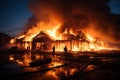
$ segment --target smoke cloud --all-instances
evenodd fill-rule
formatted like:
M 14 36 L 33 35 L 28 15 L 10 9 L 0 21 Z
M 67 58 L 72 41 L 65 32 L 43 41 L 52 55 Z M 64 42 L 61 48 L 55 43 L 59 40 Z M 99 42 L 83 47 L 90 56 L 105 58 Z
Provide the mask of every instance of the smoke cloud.
M 49 24 L 49 23 L 51 20 L 53 25 L 54 24 L 57 22 L 61 22 L 62 24 L 59 30 L 59 32 L 63 32 L 65 28 L 70 28 L 74 30 L 74 31 L 83 30 L 89 30 L 89 32 L 95 36 L 99 36 L 98 37 L 102 36 L 103 37 L 104 35 L 104 39 L 109 40 L 108 37 L 113 38 L 117 40 L 120 36 L 119 30 L 120 30 L 118 27 L 119 26 L 120 16 L 118 15 L 112 14 L 110 12 L 110 7 L 108 6 L 109 0 L 29 0 L 29 8 L 33 14 L 28 20 L 28 24 L 26 26 L 26 31 L 31 28 L 39 25 L 36 25 L 41 22 L 46 23 L 44 24 Z M 53 26 L 48 26 L 51 27 Z M 95 31 L 96 33 L 93 32 Z M 53 19 L 54 17 L 54 21 Z M 118 17 L 119 16 L 119 19 Z

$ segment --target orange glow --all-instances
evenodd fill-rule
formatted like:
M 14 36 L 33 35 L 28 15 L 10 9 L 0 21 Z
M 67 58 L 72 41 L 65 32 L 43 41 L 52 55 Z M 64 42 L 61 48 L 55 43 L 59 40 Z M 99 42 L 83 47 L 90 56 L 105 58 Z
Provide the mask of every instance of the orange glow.
M 72 75 L 76 72 L 78 71 L 75 69 L 70 69 L 70 75 Z
M 17 63 L 22 66 L 24 65 L 22 61 L 18 60 L 16 60 Z
M 50 76 L 54 78 L 51 80 L 59 80 L 59 77 L 57 76 L 55 71 L 49 71 L 46 73 L 49 77 Z
M 54 67 L 62 65 L 62 62 L 52 62 L 50 66 L 49 64 L 49 67 Z
M 29 66 L 29 63 L 32 62 L 31 57 L 31 53 L 26 53 L 28 54 L 25 54 L 21 57 L 23 57 L 23 60 L 15 59 L 13 55 L 11 55 L 9 56 L 9 60 L 12 61 L 17 62 L 19 65 L 24 66 Z
M 88 40 L 88 41 L 93 42 L 96 40 L 91 36 L 89 36 L 91 35 L 87 33 L 86 36 Z
M 50 30 L 46 30 L 46 31 L 49 35 L 50 36 L 55 40 L 60 40 L 61 38 L 61 36 L 58 36 L 58 34 L 56 32 L 61 25 L 62 24 L 58 24 L 55 28 Z
M 49 71 L 46 73 L 46 74 L 51 76 L 55 78 L 54 80 L 59 80 L 59 77 L 55 74 L 57 74 L 57 72 L 53 70 Z M 63 64 L 62 62 L 54 62 L 54 61 L 48 66 L 50 67 L 54 67 L 59 66 Z M 62 70 L 62 69 L 61 68 L 61 70 Z
M 71 28 L 69 27 L 71 26 L 64 28 L 65 29 L 61 30 L 62 25 L 62 21 L 60 21 L 56 18 L 50 17 L 50 21 L 48 22 L 43 22 L 45 21 L 38 22 L 35 26 L 31 26 L 33 27 L 29 29 L 28 30 L 24 35 L 21 35 L 14 39 L 11 39 L 10 43 L 14 43 L 16 39 L 20 39 L 23 38 L 23 42 L 25 42 L 19 46 L 23 45 L 22 46 L 22 48 L 28 49 L 31 50 L 32 48 L 32 43 L 34 36 L 35 38 L 37 34 L 38 35 L 41 31 L 48 35 L 53 41 L 50 45 L 56 45 L 55 46 L 55 51 L 64 51 L 64 47 L 67 46 L 68 51 L 98 51 L 104 49 L 109 49 L 105 47 L 107 46 L 105 46 L 103 41 L 99 39 L 100 35 L 98 37 L 99 32 L 96 31 L 96 30 L 89 28 L 91 29 L 75 30 Z M 43 46 L 46 45 L 44 42 L 38 42 L 40 41 L 36 42 L 39 44 L 35 44 L 35 47 L 39 49 L 43 49 Z M 50 46 L 51 50 L 53 49 Z M 49 45 L 47 46 L 48 48 L 49 46 Z M 60 30 L 62 31 L 57 31 Z
M 25 66 L 29 66 L 29 64 L 32 60 L 31 59 L 31 53 L 27 53 L 29 54 L 24 54 L 23 59 L 24 57 L 23 63 Z
M 95 65 L 88 65 L 86 69 L 86 71 L 90 71 L 94 69 L 95 67 Z
M 31 50 L 32 46 L 31 47 L 31 42 L 27 42 L 24 44 L 24 48 L 28 50 Z
M 20 39 L 25 37 L 25 35 L 20 35 L 22 36 L 18 36 L 17 39 Z
M 70 47 L 71 45 L 70 46 L 71 43 L 66 41 L 67 42 L 58 42 L 58 45 L 56 42 L 56 51 L 65 51 L 63 49 L 66 45 L 68 48 L 68 50 L 77 51 L 94 51 L 92 50 L 96 51 L 106 48 L 104 46 L 104 42 L 100 41 L 96 41 L 98 40 L 94 38 L 89 34 L 87 32 L 86 36 L 86 40 L 88 40 L 84 42 L 78 41 L 72 41 L 72 46 L 72 48 Z M 51 29 L 45 31 L 47 35 L 48 34 L 54 41 L 59 40 L 67 40 L 67 37 L 63 37 L 63 35 L 68 34 L 68 29 L 66 28 L 64 32 L 60 34 L 61 33 L 57 33 L 58 28 L 62 25 L 61 24 L 57 24 L 55 28 Z M 23 35 L 20 37 L 17 38 L 21 38 L 25 37 L 24 40 L 25 41 L 30 41 L 26 43 L 25 44 L 25 49 L 28 49 L 29 46 L 30 50 L 32 48 L 31 43 L 32 40 L 39 32 L 36 33 L 36 31 L 35 34 L 31 34 L 23 36 Z M 69 34 L 71 34 L 75 35 L 72 30 L 71 28 L 69 32 Z M 14 40 L 15 39 L 11 40 L 11 42 L 14 41 Z M 28 30 L 30 31 L 34 31 L 35 30 Z
M 10 42 L 12 45 L 15 41 L 15 39 L 11 39 Z
M 25 36 L 24 41 L 28 41 L 31 42 L 32 40 L 38 33 L 33 34 L 33 33 L 30 34 Z
M 65 30 L 63 34 L 67 34 L 68 32 L 68 28 L 65 28 Z
M 14 59 L 13 55 L 10 55 L 9 58 L 10 61 L 14 61 Z
M 40 59 L 40 55 L 36 54 L 35 56 L 37 61 L 38 60 Z
M 75 34 L 71 28 L 70 30 L 70 34 L 76 35 Z
M 73 51 L 80 51 L 80 50 L 75 44 L 73 47 Z

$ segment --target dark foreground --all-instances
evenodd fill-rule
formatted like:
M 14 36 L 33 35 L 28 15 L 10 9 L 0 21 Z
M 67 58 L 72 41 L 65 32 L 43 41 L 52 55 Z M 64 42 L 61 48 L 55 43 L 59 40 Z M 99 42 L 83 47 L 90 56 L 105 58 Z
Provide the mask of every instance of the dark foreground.
M 4 53 L 3 51 L 0 55 L 0 80 L 120 80 L 120 52 L 118 51 L 110 51 L 105 52 L 101 51 L 103 52 L 69 52 L 71 53 L 56 52 L 54 56 L 52 53 L 52 52 L 18 52 L 20 53 L 14 52 L 10 52 Z M 33 62 L 38 62 L 41 61 L 39 64 L 30 66 L 30 63 Z M 43 59 L 50 59 L 50 61 L 47 60 L 47 61 Z

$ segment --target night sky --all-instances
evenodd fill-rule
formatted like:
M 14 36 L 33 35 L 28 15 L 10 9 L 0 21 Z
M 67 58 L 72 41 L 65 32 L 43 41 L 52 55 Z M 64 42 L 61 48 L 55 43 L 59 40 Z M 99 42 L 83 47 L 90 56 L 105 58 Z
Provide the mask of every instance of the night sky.
M 28 18 L 31 16 L 31 12 L 29 10 L 27 4 L 28 6 L 28 0 L 0 0 L 0 11 L 1 9 L 0 16 L 0 32 L 8 33 L 12 33 L 12 34 L 16 33 L 20 31 L 24 28 L 25 23 L 26 23 Z
M 22 31 L 24 28 L 24 26 L 27 22 L 27 20 L 30 16 L 31 18 L 32 13 L 29 11 L 28 6 L 28 0 L 0 0 L 0 11 L 1 9 L 0 16 L 0 32 L 9 33 L 13 34 L 13 35 L 20 31 Z M 120 14 L 120 1 L 118 0 L 111 0 L 109 4 L 111 9 L 111 13 Z

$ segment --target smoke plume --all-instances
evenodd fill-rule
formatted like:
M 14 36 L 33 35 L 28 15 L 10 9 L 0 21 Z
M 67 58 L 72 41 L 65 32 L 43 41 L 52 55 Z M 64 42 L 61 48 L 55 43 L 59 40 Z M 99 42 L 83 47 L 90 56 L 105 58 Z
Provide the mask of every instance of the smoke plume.
M 89 30 L 89 33 L 93 34 L 96 37 L 104 37 L 105 40 L 109 40 L 120 38 L 120 35 L 118 25 L 117 23 L 118 19 L 115 14 L 111 14 L 110 11 L 110 7 L 108 6 L 109 0 L 29 0 L 29 8 L 33 14 L 34 15 L 30 17 L 26 26 L 26 32 L 30 29 L 34 27 L 40 26 L 39 28 L 38 29 L 42 30 L 43 28 L 40 25 L 43 23 L 44 24 L 51 24 L 53 25 L 57 23 L 55 22 L 59 22 L 62 23 L 61 27 L 59 28 L 59 32 L 63 32 L 65 28 L 69 28 L 75 30 L 73 31 L 85 30 L 83 31 Z M 53 26 L 48 25 L 50 26 L 44 27 L 44 28 L 48 29 Z M 119 33 L 116 33 L 116 29 L 117 31 Z M 97 33 L 94 33 L 95 32 Z

